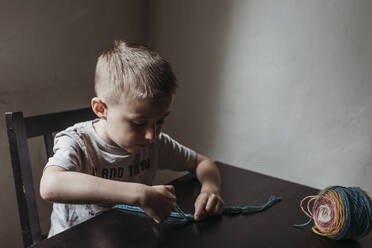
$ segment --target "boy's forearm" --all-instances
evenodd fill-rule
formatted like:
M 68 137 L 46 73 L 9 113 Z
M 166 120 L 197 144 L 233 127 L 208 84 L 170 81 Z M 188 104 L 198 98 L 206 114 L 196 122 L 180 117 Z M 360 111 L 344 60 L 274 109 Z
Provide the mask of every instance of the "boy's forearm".
M 198 154 L 195 170 L 194 174 L 195 173 L 198 179 L 202 186 L 201 187 L 201 192 L 205 191 L 220 194 L 221 192 L 221 179 L 219 171 L 217 167 L 213 161 L 206 157 L 202 155 Z
M 88 204 L 103 204 L 108 205 L 119 204 L 138 205 L 140 200 L 140 195 L 146 186 L 141 184 L 115 181 L 101 178 L 77 172 L 58 170 L 44 172 L 40 185 L 40 193 L 43 199 L 55 202 L 65 203 Z

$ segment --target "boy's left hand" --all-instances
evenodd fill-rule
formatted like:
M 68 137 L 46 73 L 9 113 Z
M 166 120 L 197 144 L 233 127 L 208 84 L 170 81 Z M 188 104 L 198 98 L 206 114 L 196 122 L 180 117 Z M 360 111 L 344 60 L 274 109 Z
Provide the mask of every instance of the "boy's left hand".
M 217 193 L 212 192 L 208 191 L 202 191 L 197 198 L 194 205 L 195 207 L 195 211 L 194 216 L 195 220 L 199 221 L 201 217 L 205 215 L 211 215 L 216 216 L 221 215 L 224 209 L 224 202 L 219 194 Z

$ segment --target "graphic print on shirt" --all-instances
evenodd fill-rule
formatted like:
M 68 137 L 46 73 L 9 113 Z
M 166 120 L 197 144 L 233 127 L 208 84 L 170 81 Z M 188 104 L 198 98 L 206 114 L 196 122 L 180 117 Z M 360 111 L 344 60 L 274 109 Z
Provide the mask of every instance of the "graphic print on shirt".
M 136 176 L 142 172 L 150 168 L 151 167 L 150 162 L 150 158 L 148 158 L 140 160 L 139 154 L 138 156 L 137 154 L 133 161 L 129 166 L 121 167 L 103 168 L 99 170 L 98 168 L 92 166 L 91 173 L 93 176 L 97 176 L 108 179 L 116 179 L 124 177 L 131 177 Z

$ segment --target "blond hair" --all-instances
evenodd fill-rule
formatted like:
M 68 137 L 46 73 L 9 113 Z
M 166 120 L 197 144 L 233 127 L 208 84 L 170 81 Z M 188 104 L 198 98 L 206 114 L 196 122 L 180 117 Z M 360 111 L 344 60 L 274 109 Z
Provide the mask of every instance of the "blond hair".
M 143 46 L 128 43 L 121 40 L 116 40 L 112 47 L 103 52 L 98 58 L 95 73 L 95 91 L 97 96 L 102 98 L 109 103 L 119 103 L 125 97 L 133 97 L 136 99 L 152 98 L 164 96 L 173 95 L 177 87 L 176 78 L 170 64 L 157 53 Z

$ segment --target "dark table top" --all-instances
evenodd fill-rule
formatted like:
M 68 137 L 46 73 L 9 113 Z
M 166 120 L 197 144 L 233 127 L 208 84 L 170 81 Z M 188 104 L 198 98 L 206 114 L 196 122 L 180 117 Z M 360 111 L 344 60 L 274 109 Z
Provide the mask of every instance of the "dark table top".
M 281 196 L 284 200 L 261 213 L 233 216 L 211 217 L 204 221 L 179 225 L 161 223 L 157 224 L 147 217 L 132 215 L 116 209 L 103 213 L 85 222 L 71 228 L 49 239 L 44 240 L 32 247 L 36 248 L 51 247 L 101 247 L 113 248 L 134 247 L 175 247 L 179 248 L 186 247 L 281 247 L 322 248 L 329 247 L 340 248 L 345 247 L 372 248 L 372 233 L 358 241 L 343 240 L 337 241 L 316 235 L 311 230 L 312 224 L 304 228 L 293 228 L 292 224 L 303 224 L 307 219 L 300 209 L 299 203 L 303 197 L 316 194 L 318 190 L 272 177 L 241 169 L 217 162 L 222 176 L 222 195 L 226 205 L 260 205 L 266 202 L 270 195 Z M 196 179 L 190 174 L 171 182 L 176 188 L 178 203 L 183 210 L 188 213 L 193 213 L 193 203 L 199 192 L 200 186 Z

